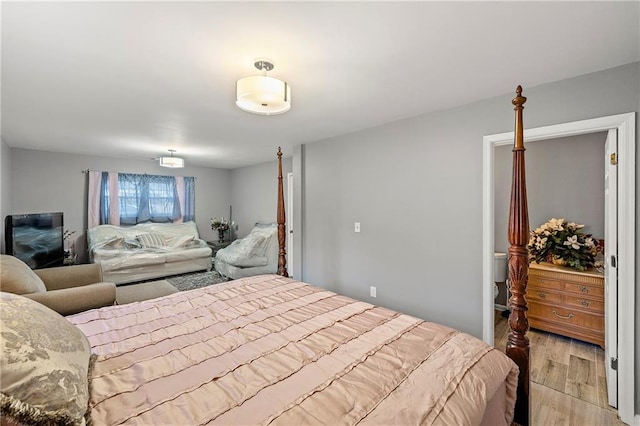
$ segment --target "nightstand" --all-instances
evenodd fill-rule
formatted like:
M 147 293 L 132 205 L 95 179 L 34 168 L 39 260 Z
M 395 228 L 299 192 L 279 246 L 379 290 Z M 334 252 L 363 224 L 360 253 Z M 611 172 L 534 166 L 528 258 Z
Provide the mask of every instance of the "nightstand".
M 207 245 L 212 249 L 212 257 L 215 257 L 217 251 L 230 245 L 232 243 L 229 241 L 220 242 L 216 241 L 207 241 Z

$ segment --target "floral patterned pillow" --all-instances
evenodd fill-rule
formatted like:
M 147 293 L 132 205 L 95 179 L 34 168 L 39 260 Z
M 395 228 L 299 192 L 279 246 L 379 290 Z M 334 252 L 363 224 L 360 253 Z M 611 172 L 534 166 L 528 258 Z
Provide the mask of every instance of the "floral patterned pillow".
M 1 354 L 0 411 L 4 419 L 18 423 L 39 425 L 43 424 L 84 425 L 88 419 L 89 383 L 88 374 L 93 360 L 88 340 L 79 329 L 57 313 L 41 304 L 21 296 L 4 292 L 0 292 L 0 315 L 2 326 L 0 337 L 0 348 Z

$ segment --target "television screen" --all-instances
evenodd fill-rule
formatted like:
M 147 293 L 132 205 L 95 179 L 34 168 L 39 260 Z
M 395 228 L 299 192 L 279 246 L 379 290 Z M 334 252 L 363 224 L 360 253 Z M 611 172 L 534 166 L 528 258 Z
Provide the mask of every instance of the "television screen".
M 64 259 L 63 236 L 63 212 L 45 213 L 10 215 L 5 218 L 5 240 L 7 253 L 20 259 L 33 269 L 44 268 L 63 265 Z

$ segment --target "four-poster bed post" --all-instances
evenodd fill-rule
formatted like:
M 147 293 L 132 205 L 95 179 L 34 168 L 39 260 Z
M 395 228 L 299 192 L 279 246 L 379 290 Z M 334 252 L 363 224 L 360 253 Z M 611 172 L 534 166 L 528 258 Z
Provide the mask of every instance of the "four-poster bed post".
M 530 416 L 529 409 L 529 340 L 526 334 L 529 328 L 527 316 L 528 305 L 526 299 L 526 292 L 528 280 L 528 267 L 529 263 L 527 246 L 529 238 L 528 208 L 527 203 L 526 189 L 523 126 L 522 113 L 526 99 L 522 94 L 522 89 L 519 85 L 516 90 L 517 96 L 512 100 L 515 112 L 515 124 L 512 171 L 512 184 L 510 202 L 508 228 L 509 250 L 509 279 L 511 295 L 510 302 L 509 331 L 506 349 L 506 353 L 520 368 L 519 374 L 514 422 L 521 425 L 528 425 Z
M 277 227 L 278 231 L 279 253 L 277 274 L 288 278 L 288 274 L 286 266 L 286 251 L 285 247 L 286 235 L 285 223 L 286 219 L 285 212 L 285 206 L 283 186 L 282 165 L 282 155 L 281 148 L 278 147 L 277 157 L 278 159 L 278 190 L 277 213 Z
M 527 245 L 529 237 L 528 209 L 527 205 L 525 171 L 523 126 L 522 113 L 526 99 L 522 94 L 522 89 L 519 85 L 516 90 L 517 95 L 512 101 L 515 112 L 515 132 L 513 152 L 513 161 L 512 184 L 509 213 L 508 236 L 510 244 L 509 251 L 509 278 L 511 295 L 510 302 L 511 313 L 509 319 L 510 332 L 508 338 L 506 353 L 519 367 L 519 372 L 514 422 L 524 426 L 528 425 L 530 416 L 529 405 L 529 341 L 527 335 L 528 328 L 526 292 L 528 279 L 528 267 L 529 263 Z M 278 191 L 277 214 L 279 249 L 278 274 L 287 277 L 285 241 L 285 209 L 282 174 L 282 153 L 279 146 L 277 155 L 278 159 Z

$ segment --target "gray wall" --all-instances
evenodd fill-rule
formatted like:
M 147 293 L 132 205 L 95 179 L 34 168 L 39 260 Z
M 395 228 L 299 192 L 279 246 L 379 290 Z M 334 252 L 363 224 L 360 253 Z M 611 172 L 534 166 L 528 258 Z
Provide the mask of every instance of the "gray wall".
M 4 217 L 11 213 L 11 195 L 10 176 L 11 172 L 10 149 L 4 140 L 0 138 L 0 220 L 3 220 L 0 224 L 0 253 L 5 253 Z
M 241 238 L 247 235 L 256 222 L 275 222 L 277 209 L 277 160 L 269 162 L 231 170 L 231 204 L 233 208 L 233 219 L 237 224 L 237 237 Z M 283 186 L 285 193 L 285 203 L 287 195 L 287 173 L 292 172 L 292 158 L 283 158 Z
M 230 170 L 188 166 L 182 169 L 172 169 L 160 167 L 157 162 L 137 160 L 58 153 L 12 148 L 10 152 L 11 162 L 10 182 L 11 188 L 10 214 L 56 211 L 64 212 L 65 229 L 76 231 L 75 242 L 81 256 L 86 244 L 87 209 L 86 205 L 87 177 L 83 170 L 89 169 L 103 171 L 165 175 L 196 176 L 196 219 L 198 230 L 202 238 L 206 240 L 218 239 L 210 227 L 210 217 L 228 214 L 230 199 Z M 84 255 L 79 260 L 87 260 Z M 3 186 L 5 178 L 3 171 Z
M 512 92 L 501 96 L 449 110 L 425 115 L 358 132 L 308 144 L 304 151 L 304 200 L 303 279 L 308 282 L 424 318 L 462 329 L 478 337 L 482 337 L 482 136 L 513 131 Z M 528 98 L 524 111 L 525 128 L 536 127 L 640 110 L 640 62 L 536 87 L 528 87 L 526 81 L 520 81 Z M 636 341 L 636 407 L 640 406 L 640 337 Z M 369 298 L 369 288 L 377 286 L 378 299 Z M 362 223 L 362 233 L 356 234 L 353 230 L 355 220 Z M 640 292 L 636 292 L 636 309 L 640 309 Z
M 527 194 L 529 211 L 530 226 L 533 230 L 551 218 L 564 218 L 571 222 L 586 224 L 583 232 L 592 234 L 596 238 L 604 238 L 604 169 L 606 132 L 526 143 Z M 507 227 L 511 180 L 512 146 L 496 146 L 495 157 L 495 250 L 505 252 L 509 245 L 507 238 Z
M 606 132 L 526 143 L 527 194 L 529 211 L 530 226 L 533 230 L 551 218 L 564 218 L 571 222 L 586 224 L 583 232 L 593 234 L 594 238 L 604 238 L 604 169 Z M 495 148 L 495 251 L 506 252 L 509 246 L 507 235 L 508 210 L 511 186 L 512 146 L 504 145 Z M 500 286 L 500 294 L 495 302 L 506 305 L 506 293 L 504 286 Z

